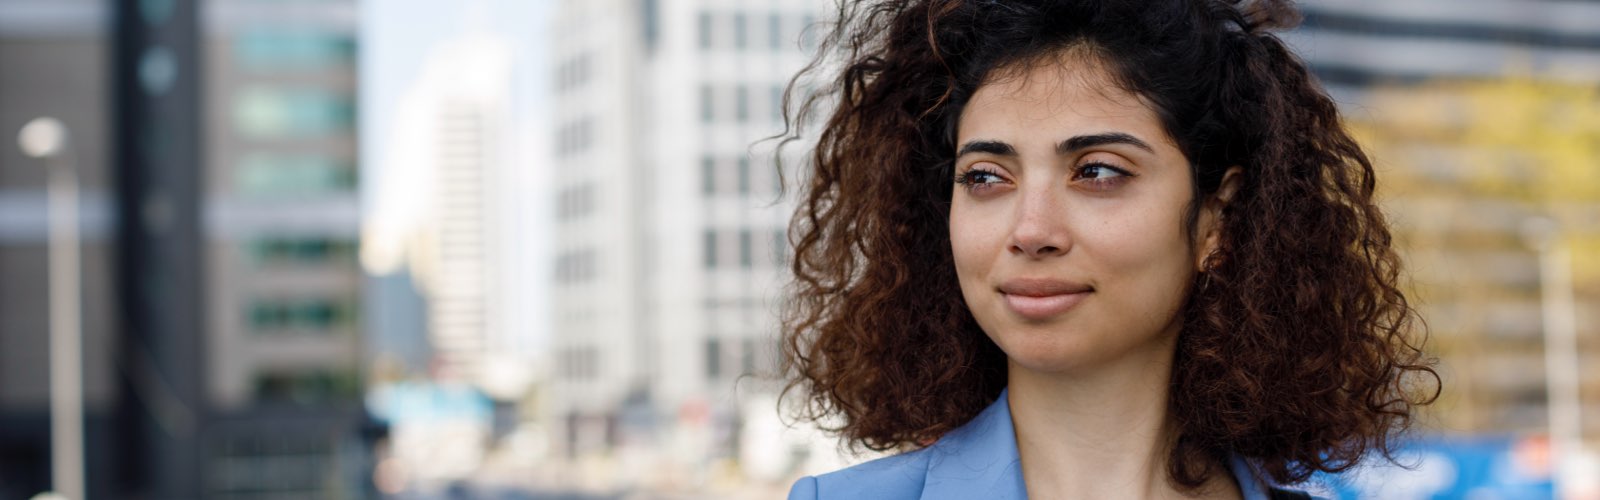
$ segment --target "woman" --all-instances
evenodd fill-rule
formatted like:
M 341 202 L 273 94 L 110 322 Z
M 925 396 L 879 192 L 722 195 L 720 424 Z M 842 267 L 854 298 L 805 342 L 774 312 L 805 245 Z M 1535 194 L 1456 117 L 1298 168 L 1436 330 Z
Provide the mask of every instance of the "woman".
M 1415 314 L 1397 285 L 1400 263 L 1375 198 L 1372 164 L 1340 124 L 1335 106 L 1284 44 L 1266 30 L 1290 26 L 1296 15 L 1285 2 L 1261 0 L 1245 7 L 1226 0 L 888 0 L 841 2 L 838 24 L 812 68 L 842 67 L 831 89 L 803 105 L 796 131 L 821 101 L 831 106 L 813 155 L 810 182 L 794 222 L 796 291 L 785 315 L 785 361 L 792 378 L 786 394 L 803 396 L 802 416 L 841 434 L 853 446 L 903 453 L 795 483 L 790 498 L 1268 498 L 1317 471 L 1343 472 L 1372 451 L 1388 456 L 1393 437 L 1407 428 L 1415 408 L 1438 397 L 1438 379 L 1410 329 Z

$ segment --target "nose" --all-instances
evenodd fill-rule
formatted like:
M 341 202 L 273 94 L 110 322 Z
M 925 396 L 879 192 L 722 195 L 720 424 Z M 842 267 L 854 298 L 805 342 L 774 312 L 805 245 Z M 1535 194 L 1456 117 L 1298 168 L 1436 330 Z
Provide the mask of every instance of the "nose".
M 1018 200 L 1019 205 L 1016 210 L 1009 249 L 1012 254 L 1033 258 L 1041 258 L 1064 254 L 1070 249 L 1072 241 L 1067 227 L 1064 207 L 1059 195 L 1043 190 L 1034 190 L 1022 193 Z

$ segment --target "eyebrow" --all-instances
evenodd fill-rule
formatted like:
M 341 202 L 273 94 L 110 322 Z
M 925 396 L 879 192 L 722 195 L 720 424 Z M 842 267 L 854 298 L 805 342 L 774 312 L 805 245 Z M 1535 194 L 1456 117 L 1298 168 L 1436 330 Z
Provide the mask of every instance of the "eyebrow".
M 1056 146 L 1056 154 L 1061 155 L 1067 154 L 1091 147 L 1112 144 L 1124 144 L 1133 146 L 1154 153 L 1153 148 L 1145 142 L 1129 134 L 1117 132 L 1105 133 L 1075 136 L 1062 141 Z M 1001 156 L 1014 157 L 1018 155 L 1016 149 L 1011 145 L 1003 141 L 987 140 L 974 140 L 966 143 L 957 151 L 957 157 L 972 153 L 986 153 Z

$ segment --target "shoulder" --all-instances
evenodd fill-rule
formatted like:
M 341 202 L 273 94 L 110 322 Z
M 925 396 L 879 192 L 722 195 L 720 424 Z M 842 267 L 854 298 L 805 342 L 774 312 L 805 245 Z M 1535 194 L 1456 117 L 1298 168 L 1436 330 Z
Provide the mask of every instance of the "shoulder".
M 920 498 L 929 461 L 927 448 L 873 460 L 831 473 L 801 478 L 793 485 L 788 496 L 789 500 L 839 500 L 862 499 L 881 500 L 914 499 Z

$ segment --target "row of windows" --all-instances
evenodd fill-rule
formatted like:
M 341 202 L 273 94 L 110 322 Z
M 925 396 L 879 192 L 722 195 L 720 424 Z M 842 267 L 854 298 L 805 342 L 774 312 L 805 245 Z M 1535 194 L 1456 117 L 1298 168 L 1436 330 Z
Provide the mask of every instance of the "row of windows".
M 253 393 L 256 401 L 307 405 L 324 404 L 359 400 L 361 390 L 359 381 L 353 373 L 319 370 L 301 373 L 264 373 L 256 375 L 253 384 Z
M 357 245 L 356 241 L 314 237 L 303 238 L 283 237 L 253 240 L 244 244 L 252 265 L 259 268 L 289 265 L 299 265 L 312 266 L 333 263 L 354 263 L 357 255 Z
M 351 192 L 356 188 L 358 170 L 352 162 L 324 155 L 302 154 L 259 153 L 247 155 L 239 159 L 235 178 L 238 191 L 247 196 L 263 198 L 275 198 L 322 195 Z
M 241 33 L 233 42 L 234 59 L 245 69 L 261 71 L 320 69 L 334 67 L 349 67 L 353 65 L 357 54 L 357 42 L 350 34 L 302 29 L 256 28 Z
M 791 49 L 797 46 L 806 49 L 815 48 L 817 37 L 816 17 L 809 14 L 798 16 L 775 12 L 764 14 L 736 11 L 732 12 L 701 12 L 698 19 L 698 46 L 703 50 L 722 49 L 747 50 L 763 48 L 774 51 Z
M 593 71 L 592 64 L 593 57 L 587 53 L 575 56 L 557 65 L 555 89 L 558 93 L 579 87 L 591 80 Z
M 588 281 L 594 279 L 597 274 L 597 262 L 598 258 L 594 250 L 577 250 L 563 253 L 556 258 L 556 265 L 555 278 L 557 283 L 567 284 Z
M 292 298 L 263 298 L 252 301 L 245 310 L 247 326 L 251 333 L 269 335 L 289 333 L 331 333 L 354 326 L 358 318 L 358 309 L 354 299 L 296 297 Z
M 705 340 L 703 356 L 705 377 L 714 381 L 730 376 L 754 375 L 761 371 L 770 369 L 772 353 L 764 344 L 750 338 L 740 339 L 736 341 L 713 337 Z M 561 350 L 556 363 L 559 375 L 563 380 L 593 380 L 599 377 L 600 369 L 599 349 L 592 347 L 574 347 Z
M 235 127 L 245 138 L 256 139 L 303 138 L 351 132 L 355 123 L 355 101 L 352 95 L 316 88 L 289 88 L 255 87 L 241 90 L 234 103 L 233 116 Z
M 754 167 L 750 158 L 744 155 L 733 159 L 704 156 L 701 163 L 701 194 L 708 196 L 733 194 L 744 195 L 758 194 L 762 195 L 778 193 L 781 189 L 781 179 L 775 165 L 764 163 L 758 168 Z
M 572 347 L 563 349 L 559 353 L 557 361 L 557 369 L 561 378 L 565 380 L 593 380 L 598 378 L 600 371 L 599 351 L 593 347 Z
M 782 265 L 787 259 L 787 236 L 783 229 L 771 230 L 769 235 L 759 235 L 757 230 L 741 229 L 734 231 L 721 231 L 713 229 L 703 232 L 703 265 L 707 270 L 736 268 L 745 269 Z M 766 255 L 759 263 L 757 260 L 759 255 Z
M 763 344 L 749 338 L 741 339 L 736 344 L 715 337 L 707 338 L 704 344 L 704 372 L 707 379 L 715 381 L 731 375 L 736 376 L 754 375 L 761 371 L 769 371 L 771 354 L 762 348 Z M 736 364 L 728 362 L 735 360 L 729 358 L 736 358 Z
M 592 146 L 594 138 L 594 124 L 592 118 L 582 118 L 561 126 L 556 132 L 555 148 L 557 157 L 566 157 L 586 150 Z
M 700 118 L 703 123 L 726 122 L 748 123 L 757 120 L 766 120 L 772 122 L 782 122 L 784 85 L 776 84 L 768 86 L 765 98 L 758 96 L 761 92 L 748 85 L 718 86 L 703 84 L 700 90 Z M 761 116 L 755 115 L 758 109 Z
M 586 183 L 581 185 L 567 187 L 558 192 L 557 199 L 556 216 L 558 221 L 566 221 L 583 217 L 593 212 L 596 206 L 595 202 L 596 190 L 594 184 Z

